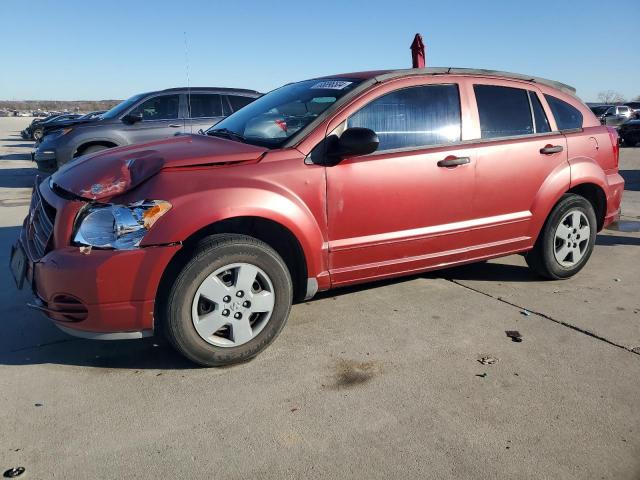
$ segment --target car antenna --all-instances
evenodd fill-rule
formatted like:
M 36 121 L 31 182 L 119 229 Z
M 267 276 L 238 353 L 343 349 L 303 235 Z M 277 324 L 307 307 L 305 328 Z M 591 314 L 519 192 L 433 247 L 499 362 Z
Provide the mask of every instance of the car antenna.
M 186 70 L 187 90 L 188 115 L 188 119 L 190 126 L 190 133 L 193 134 L 193 124 L 191 120 L 191 97 L 190 82 L 189 61 L 188 50 L 187 35 L 185 30 L 183 33 L 185 52 L 185 66 Z M 185 118 L 184 122 L 188 121 Z M 186 124 L 185 129 L 186 131 Z

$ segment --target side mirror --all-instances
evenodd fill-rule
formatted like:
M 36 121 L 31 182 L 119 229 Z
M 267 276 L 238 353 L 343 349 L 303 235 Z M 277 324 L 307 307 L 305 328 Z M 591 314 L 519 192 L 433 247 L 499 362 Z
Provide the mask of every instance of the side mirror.
M 333 159 L 338 161 L 346 157 L 365 155 L 375 152 L 379 145 L 379 139 L 376 133 L 372 130 L 366 128 L 356 127 L 352 127 L 346 129 L 341 136 L 328 145 L 327 151 L 327 155 Z
M 122 121 L 128 124 L 134 124 L 143 120 L 143 117 L 141 113 L 129 113 L 122 118 Z

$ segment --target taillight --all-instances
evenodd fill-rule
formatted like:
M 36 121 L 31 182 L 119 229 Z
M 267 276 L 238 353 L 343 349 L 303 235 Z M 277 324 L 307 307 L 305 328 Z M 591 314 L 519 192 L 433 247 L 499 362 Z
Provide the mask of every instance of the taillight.
M 606 126 L 613 148 L 613 152 L 615 164 L 615 168 L 618 168 L 619 162 L 619 153 L 620 149 L 619 144 L 619 136 L 617 131 L 614 127 Z

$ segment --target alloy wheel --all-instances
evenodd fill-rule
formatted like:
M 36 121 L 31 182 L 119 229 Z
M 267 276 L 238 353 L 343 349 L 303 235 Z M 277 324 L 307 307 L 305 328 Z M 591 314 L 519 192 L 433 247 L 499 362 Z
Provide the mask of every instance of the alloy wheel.
M 573 267 L 583 258 L 588 249 L 591 235 L 591 230 L 587 216 L 581 211 L 576 209 L 568 212 L 559 223 L 556 229 L 554 239 L 554 255 L 557 262 L 564 267 Z

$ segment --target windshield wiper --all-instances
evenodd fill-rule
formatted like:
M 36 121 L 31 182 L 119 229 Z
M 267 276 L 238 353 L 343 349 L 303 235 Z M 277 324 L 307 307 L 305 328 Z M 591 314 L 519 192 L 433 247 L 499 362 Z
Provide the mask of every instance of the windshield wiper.
M 216 129 L 207 131 L 206 134 L 210 136 L 218 136 L 241 142 L 246 144 L 246 138 L 240 134 L 231 130 L 224 128 Z

